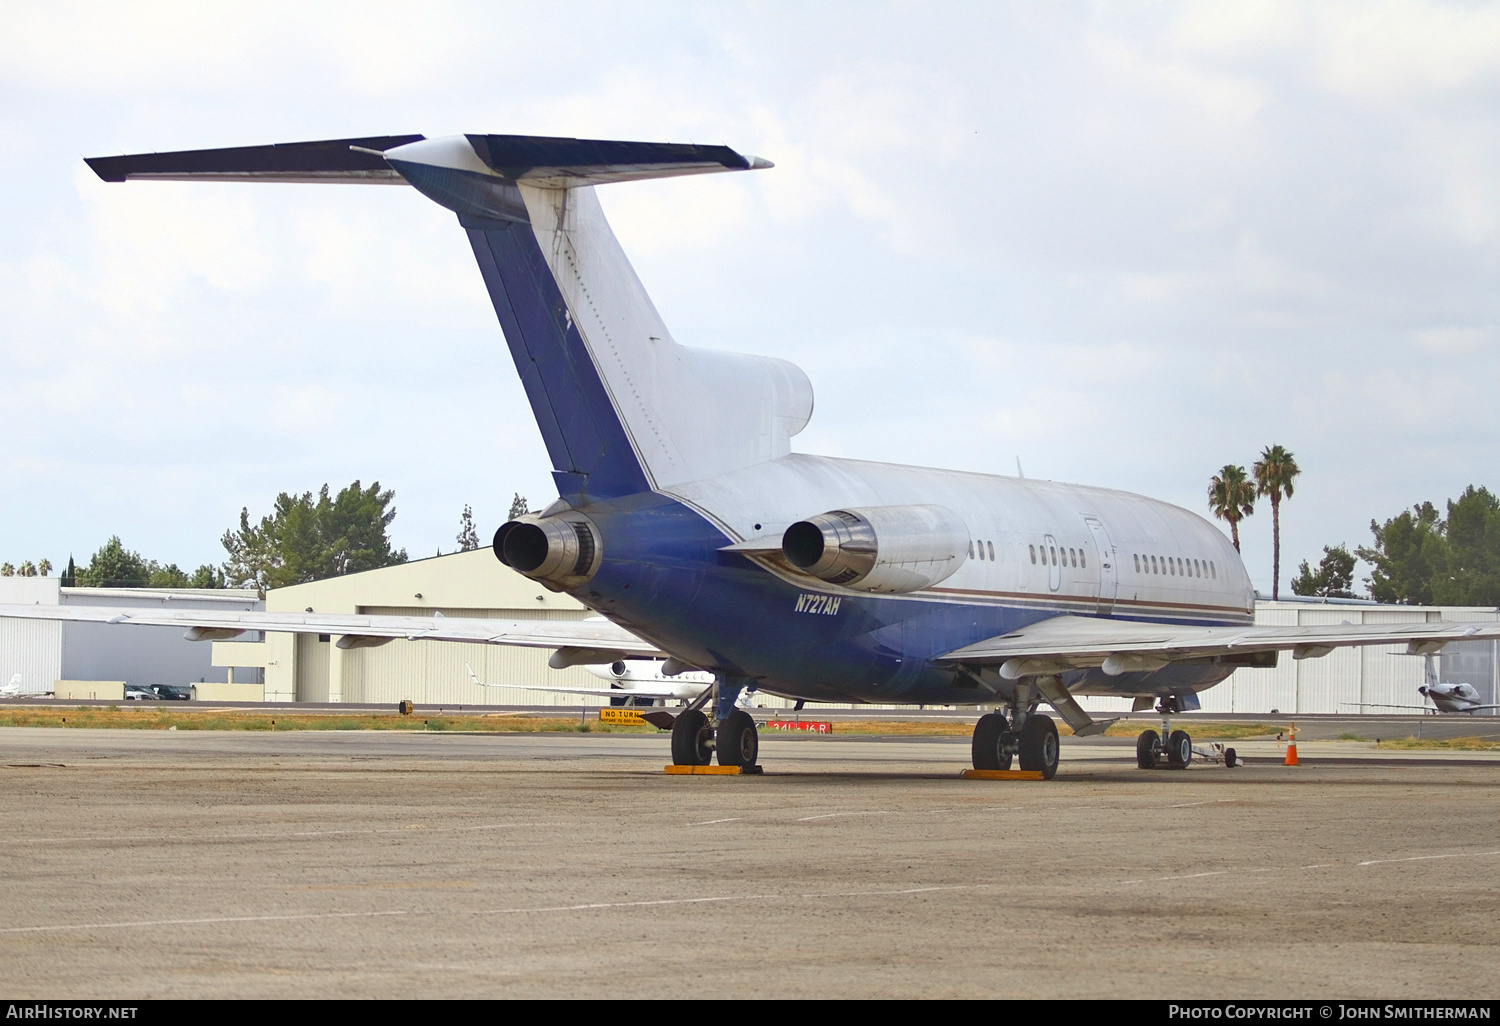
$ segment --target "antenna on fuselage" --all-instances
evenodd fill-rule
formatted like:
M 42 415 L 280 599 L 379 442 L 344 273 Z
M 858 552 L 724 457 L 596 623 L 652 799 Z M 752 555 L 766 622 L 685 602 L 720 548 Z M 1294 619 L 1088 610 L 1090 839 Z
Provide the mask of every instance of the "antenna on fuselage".
M 1016 463 L 1018 475 L 1019 478 L 1024 479 L 1024 473 L 1018 454 L 1016 457 Z

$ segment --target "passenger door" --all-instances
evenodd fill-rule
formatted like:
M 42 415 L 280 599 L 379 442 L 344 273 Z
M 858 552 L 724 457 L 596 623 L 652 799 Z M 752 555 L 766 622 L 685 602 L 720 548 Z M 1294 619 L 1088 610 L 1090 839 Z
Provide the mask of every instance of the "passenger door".
M 1114 547 L 1102 522 L 1095 516 L 1085 514 L 1084 519 L 1090 530 L 1096 546 L 1099 571 L 1099 587 L 1097 613 L 1101 615 L 1107 615 L 1111 612 L 1117 596 L 1118 577 Z

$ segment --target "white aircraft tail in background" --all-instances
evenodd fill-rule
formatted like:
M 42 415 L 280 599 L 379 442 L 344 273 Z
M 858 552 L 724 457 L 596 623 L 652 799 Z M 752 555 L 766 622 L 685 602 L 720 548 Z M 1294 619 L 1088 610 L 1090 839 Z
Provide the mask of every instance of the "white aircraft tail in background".
M 5 685 L 0 688 L 0 699 L 29 698 L 38 698 L 45 697 L 52 693 L 47 691 L 36 691 L 28 690 L 23 686 L 21 674 L 16 672 Z

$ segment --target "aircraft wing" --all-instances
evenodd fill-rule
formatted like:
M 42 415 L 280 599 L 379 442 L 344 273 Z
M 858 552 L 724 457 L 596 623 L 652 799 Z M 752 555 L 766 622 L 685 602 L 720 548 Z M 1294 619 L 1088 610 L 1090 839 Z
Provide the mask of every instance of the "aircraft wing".
M 0 605 L 0 617 L 40 620 L 181 627 L 190 640 L 227 640 L 249 630 L 339 636 L 338 645 L 343 648 L 372 647 L 395 639 L 482 643 L 538 648 L 586 650 L 587 658 L 573 661 L 608 662 L 620 656 L 665 656 L 655 645 L 606 620 L 500 620 L 436 616 L 431 617 L 206 610 L 169 610 L 76 606 Z
M 1379 703 L 1341 703 L 1341 705 L 1365 708 L 1382 708 L 1412 710 L 1420 710 L 1426 712 L 1441 712 L 1441 710 L 1431 705 L 1410 705 Z
M 979 667 L 998 667 L 1003 678 L 1012 679 L 1098 666 L 1111 675 L 1141 670 L 1154 670 L 1176 660 L 1290 650 L 1296 659 L 1325 655 L 1339 647 L 1406 642 L 1411 654 L 1430 654 L 1452 641 L 1500 638 L 1500 623 L 1477 624 L 1446 621 L 1383 624 L 1284 626 L 1238 626 L 1216 627 L 1162 624 L 1062 615 L 943 654 L 940 660 Z

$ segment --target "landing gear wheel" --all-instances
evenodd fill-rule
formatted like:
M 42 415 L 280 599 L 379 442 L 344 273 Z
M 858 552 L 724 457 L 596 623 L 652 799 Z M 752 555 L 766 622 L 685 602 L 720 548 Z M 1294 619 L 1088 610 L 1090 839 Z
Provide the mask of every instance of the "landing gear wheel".
M 1228 768 L 1234 768 L 1238 763 L 1238 757 L 1235 748 L 1226 748 L 1224 752 L 1224 765 Z
M 1190 735 L 1186 731 L 1178 730 L 1173 730 L 1169 736 L 1167 747 L 1168 767 L 1174 769 L 1185 769 L 1192 760 L 1192 743 Z
M 678 716 L 672 726 L 671 745 L 673 763 L 677 765 L 709 765 L 713 753 L 709 742 L 711 734 L 705 714 L 699 710 L 691 710 Z
M 733 766 L 750 767 L 756 765 L 758 754 L 758 733 L 752 717 L 742 710 L 737 709 L 719 725 L 716 744 L 718 761 L 721 766 Z
M 1002 737 L 1008 729 L 1008 723 L 1004 715 L 997 713 L 990 713 L 980 717 L 975 726 L 972 739 L 972 767 L 977 770 L 1009 770 L 1011 765 L 1012 754 L 1002 751 Z
M 1159 761 L 1159 735 L 1155 730 L 1147 729 L 1138 736 L 1136 744 L 1137 766 L 1141 769 L 1156 769 Z
M 1033 714 L 1025 719 L 1019 742 L 1019 761 L 1021 770 L 1040 771 L 1044 779 L 1051 780 L 1058 769 L 1060 749 L 1056 727 L 1051 718 L 1042 714 Z

